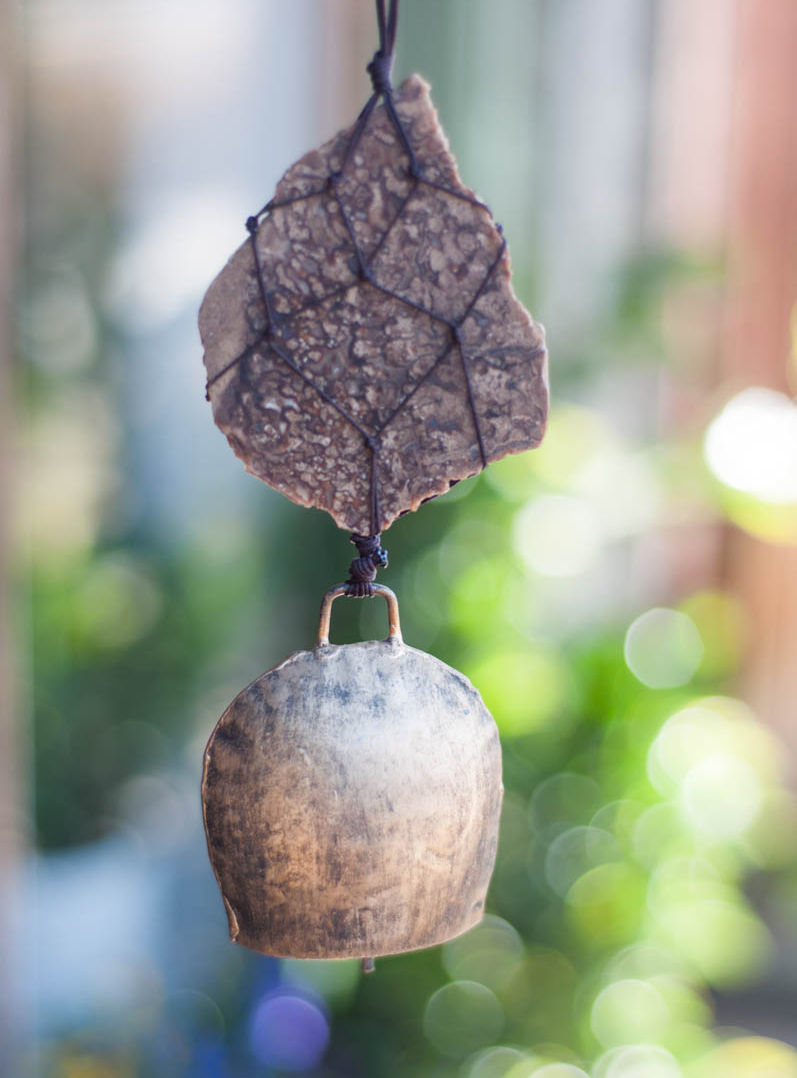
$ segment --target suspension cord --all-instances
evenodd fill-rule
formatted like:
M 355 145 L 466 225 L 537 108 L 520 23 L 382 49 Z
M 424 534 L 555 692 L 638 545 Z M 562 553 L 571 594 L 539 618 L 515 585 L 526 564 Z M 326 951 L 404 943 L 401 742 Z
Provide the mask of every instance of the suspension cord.
M 371 78 L 375 96 L 389 93 L 392 87 L 391 78 L 397 31 L 399 8 L 399 0 L 390 0 L 389 10 L 386 6 L 385 0 L 376 0 L 376 10 L 379 33 L 379 47 L 367 68 L 368 72 Z

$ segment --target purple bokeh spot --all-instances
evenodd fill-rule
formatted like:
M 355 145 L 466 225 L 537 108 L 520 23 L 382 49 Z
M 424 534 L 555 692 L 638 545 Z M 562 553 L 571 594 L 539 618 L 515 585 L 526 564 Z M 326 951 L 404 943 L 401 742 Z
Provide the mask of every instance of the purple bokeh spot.
M 250 1046 L 255 1057 L 263 1064 L 292 1072 L 302 1072 L 312 1069 L 320 1062 L 329 1041 L 329 1025 L 326 1017 L 319 1006 L 304 996 L 289 990 L 283 989 L 265 996 L 253 1011 L 250 1027 Z

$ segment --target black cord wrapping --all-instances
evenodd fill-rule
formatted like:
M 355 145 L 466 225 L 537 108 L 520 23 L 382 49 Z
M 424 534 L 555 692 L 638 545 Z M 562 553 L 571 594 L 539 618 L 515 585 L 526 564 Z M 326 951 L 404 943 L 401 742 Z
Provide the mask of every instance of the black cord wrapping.
M 391 73 L 392 75 L 393 55 L 385 55 L 380 52 L 376 53 L 371 61 L 367 66 L 367 70 L 371 78 L 373 91 L 376 94 L 383 94 L 392 90 Z
M 399 0 L 391 0 L 389 15 L 386 15 L 384 0 L 377 0 L 377 18 L 379 29 L 380 43 L 379 48 L 368 65 L 367 70 L 371 78 L 374 94 L 381 95 L 389 93 L 392 88 L 391 77 L 394 56 L 398 17 Z
M 374 596 L 373 584 L 376 578 L 378 568 L 386 568 L 388 564 L 388 552 L 381 545 L 381 535 L 364 536 L 357 534 L 351 536 L 351 541 L 357 548 L 359 556 L 352 560 L 349 571 L 350 575 L 346 582 L 346 595 L 360 598 Z
M 257 272 L 259 290 L 267 320 L 264 332 L 238 356 L 221 368 L 207 383 L 208 388 L 237 364 L 245 362 L 265 344 L 329 405 L 358 431 L 369 454 L 370 522 L 372 535 L 353 535 L 351 540 L 357 547 L 359 555 L 351 564 L 346 594 L 358 597 L 372 596 L 376 571 L 387 566 L 387 555 L 380 543 L 380 516 L 377 471 L 381 435 L 419 389 L 455 349 L 459 352 L 482 468 L 487 467 L 488 455 L 476 406 L 461 330 L 462 325 L 485 290 L 506 252 L 506 240 L 502 243 L 482 282 L 458 319 L 448 319 L 380 284 L 357 240 L 351 219 L 338 192 L 338 185 L 362 138 L 374 109 L 381 100 L 408 159 L 409 190 L 371 256 L 372 260 L 420 186 L 424 185 L 482 209 L 491 216 L 489 208 L 477 198 L 424 177 L 408 135 L 395 108 L 391 79 L 398 19 L 399 0 L 391 0 L 387 11 L 385 0 L 375 0 L 379 33 L 379 47 L 367 68 L 374 90 L 357 120 L 339 172 L 331 173 L 325 186 L 319 190 L 280 201 L 272 200 L 246 222 Z M 272 330 L 279 325 L 280 317 L 274 310 L 256 242 L 259 226 L 272 212 L 299 202 L 325 195 L 332 191 L 348 232 L 362 284 L 371 287 L 448 328 L 450 338 L 431 365 L 376 429 L 368 430 L 322 388 L 297 364 Z M 354 285 L 347 284 L 322 297 L 311 300 L 295 313 L 301 312 L 348 290 Z

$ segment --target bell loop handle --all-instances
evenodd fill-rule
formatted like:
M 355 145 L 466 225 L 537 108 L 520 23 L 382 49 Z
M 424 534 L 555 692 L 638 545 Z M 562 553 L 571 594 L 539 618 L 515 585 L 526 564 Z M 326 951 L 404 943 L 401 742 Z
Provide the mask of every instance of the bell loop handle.
M 317 639 L 317 646 L 321 647 L 329 645 L 330 620 L 332 603 L 339 597 L 347 594 L 347 585 L 340 584 L 327 591 L 322 598 Z M 372 584 L 374 595 L 381 595 L 387 601 L 389 630 L 387 640 L 403 643 L 400 625 L 398 598 L 390 588 L 380 584 Z

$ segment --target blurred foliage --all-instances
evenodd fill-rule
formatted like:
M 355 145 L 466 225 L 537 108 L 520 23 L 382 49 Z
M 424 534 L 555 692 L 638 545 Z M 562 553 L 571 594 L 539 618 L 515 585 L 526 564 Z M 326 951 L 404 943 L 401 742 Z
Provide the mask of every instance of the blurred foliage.
M 782 1052 L 781 1075 L 794 1074 L 795 1058 L 786 1048 L 752 1040 L 721 1044 L 711 1031 L 711 989 L 737 987 L 763 974 L 773 945 L 767 928 L 743 890 L 747 875 L 791 865 L 795 808 L 783 787 L 775 741 L 729 693 L 745 646 L 744 612 L 722 591 L 698 591 L 672 609 L 639 610 L 624 580 L 631 544 L 666 518 L 681 493 L 668 471 L 666 446 L 627 444 L 597 412 L 567 404 L 559 387 L 545 446 L 533 454 L 507 459 L 396 525 L 388 536 L 392 567 L 384 576 L 401 596 L 405 638 L 471 675 L 494 714 L 503 737 L 506 793 L 499 854 L 486 921 L 466 936 L 430 952 L 379 960 L 377 975 L 361 983 L 356 964 L 286 963 L 271 973 L 265 997 L 254 957 L 230 989 L 188 999 L 179 1022 L 181 1049 L 161 1043 L 175 1016 L 158 1013 L 155 1038 L 142 1038 L 126 1054 L 68 1043 L 53 1048 L 53 1075 L 246 1074 L 252 1053 L 275 1073 L 493 1078 L 718 1074 L 706 1060 L 726 1058 L 721 1074 L 758 1075 L 759 1057 Z M 30 507 L 34 543 L 30 575 L 35 682 L 36 824 L 43 848 L 91 841 L 122 825 L 129 780 L 176 766 L 183 742 L 214 721 L 204 697 L 223 701 L 271 660 L 311 640 L 318 595 L 341 574 L 348 555 L 345 540 L 322 515 L 277 504 L 249 532 L 167 548 L 138 523 L 129 528 L 102 513 L 115 489 L 98 478 L 95 500 L 84 491 L 84 527 L 72 528 L 78 496 L 64 497 L 64 527 L 52 503 Z M 78 393 L 112 410 L 113 366 L 52 373 L 31 364 L 29 403 L 37 429 L 53 422 L 62 440 L 70 428 L 51 417 Z M 275 1057 L 281 1025 L 265 1009 L 246 1017 L 281 984 L 288 1007 L 303 1006 L 319 1028 L 321 1055 L 289 1044 Z M 383 633 L 381 606 L 351 603 L 336 609 L 332 637 L 339 642 Z M 79 434 L 96 442 L 85 457 L 110 450 L 101 423 Z M 222 1007 L 224 1033 L 203 1030 L 207 1008 Z M 79 452 L 60 440 L 56 451 L 72 458 Z M 634 306 L 630 325 L 645 324 Z
M 660 315 L 666 296 L 716 272 L 669 253 L 652 252 L 626 267 L 598 357 L 586 341 L 565 385 L 557 372 L 550 430 L 539 451 L 504 461 L 396 524 L 385 538 L 392 564 L 383 577 L 400 595 L 405 639 L 467 673 L 480 688 L 502 734 L 506 791 L 498 859 L 484 923 L 440 949 L 379 960 L 376 975 L 363 981 L 356 963 L 282 962 L 241 954 L 218 965 L 212 984 L 191 985 L 130 1018 L 129 1028 L 66 1034 L 45 1047 L 41 1073 L 56 1078 L 162 1078 L 295 1074 L 404 1078 L 796 1078 L 797 1053 L 777 1041 L 713 1031 L 713 992 L 738 989 L 766 975 L 775 946 L 766 921 L 794 908 L 795 804 L 783 784 L 780 746 L 733 693 L 748 634 L 744 612 L 732 596 L 711 588 L 673 599 L 637 572 L 636 552 L 657 529 L 673 527 L 675 544 L 687 542 L 691 524 L 741 518 L 732 486 L 715 475 L 694 443 L 633 440 L 597 409 L 573 402 L 590 398 L 591 379 L 622 378 L 631 360 L 658 377 L 670 357 Z M 248 522 L 222 523 L 170 545 L 148 522 L 129 460 L 124 391 L 125 336 L 106 313 L 105 290 L 117 223 L 94 203 L 34 223 L 20 334 L 30 435 L 24 505 L 33 664 L 36 830 L 44 852 L 90 843 L 127 827 L 137 779 L 188 769 L 198 785 L 200 743 L 232 695 L 265 668 L 313 640 L 318 599 L 344 572 L 352 549 L 327 518 L 250 491 L 259 508 Z M 384 610 L 379 604 L 347 603 L 335 606 L 334 642 L 383 635 Z M 791 521 L 794 504 L 757 498 L 762 513 Z

